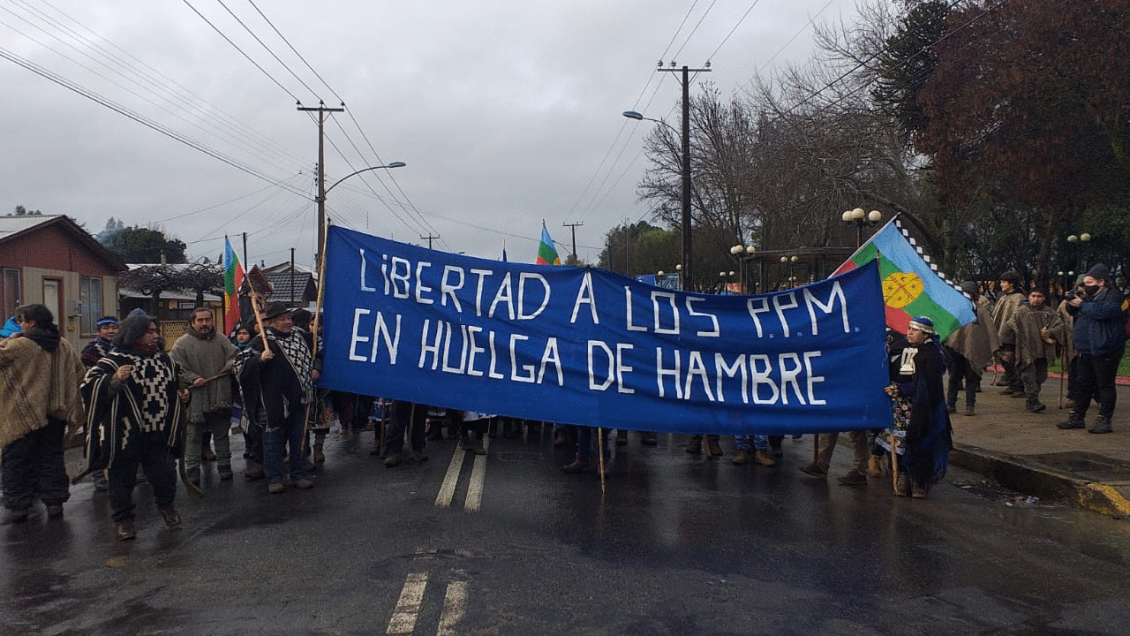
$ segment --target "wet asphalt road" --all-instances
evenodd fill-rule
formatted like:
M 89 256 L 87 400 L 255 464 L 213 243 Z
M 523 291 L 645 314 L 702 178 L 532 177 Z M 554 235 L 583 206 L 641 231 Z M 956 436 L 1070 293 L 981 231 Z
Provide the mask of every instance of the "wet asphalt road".
M 887 477 L 860 488 L 839 486 L 833 477 L 846 472 L 849 448 L 839 448 L 829 481 L 808 478 L 795 469 L 811 457 L 811 439 L 786 443 L 780 467 L 732 466 L 729 441 L 721 461 L 685 455 L 680 436 L 661 436 L 659 448 L 643 448 L 635 438 L 617 453 L 604 495 L 594 474 L 566 475 L 559 470 L 572 453 L 552 448 L 549 428 L 532 428 L 525 439 L 492 439 L 485 459 L 460 452 L 462 464 L 453 469 L 454 441 L 430 442 L 430 461 L 388 469 L 368 454 L 373 433 L 328 439 L 326 463 L 313 490 L 267 495 L 265 482 L 217 482 L 214 470 L 205 480 L 205 501 L 177 492 L 183 528 L 163 529 L 146 486 L 138 487 L 138 539 L 124 544 L 113 539 L 107 501 L 87 483 L 74 487 L 63 520 L 46 520 L 41 506 L 30 523 L 0 528 L 0 634 L 497 634 L 534 635 L 793 634 L 1130 634 L 1130 522 L 1054 505 L 1017 505 L 1006 495 L 977 495 L 979 477 L 956 470 L 924 500 L 894 498 Z M 437 506 L 449 471 L 450 505 Z

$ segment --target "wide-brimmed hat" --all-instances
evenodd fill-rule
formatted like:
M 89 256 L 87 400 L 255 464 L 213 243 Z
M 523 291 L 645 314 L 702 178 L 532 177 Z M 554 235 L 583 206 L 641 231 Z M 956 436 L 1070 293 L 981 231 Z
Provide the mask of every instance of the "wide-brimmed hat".
M 286 305 L 280 302 L 272 302 L 267 304 L 264 310 L 262 317 L 265 320 L 269 320 L 285 314 L 289 314 L 290 312 Z

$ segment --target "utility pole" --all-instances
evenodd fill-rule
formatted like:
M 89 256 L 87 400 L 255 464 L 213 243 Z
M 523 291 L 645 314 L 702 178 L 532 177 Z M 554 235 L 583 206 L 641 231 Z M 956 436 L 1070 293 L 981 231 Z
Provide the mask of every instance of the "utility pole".
M 428 241 L 428 250 L 432 249 L 432 241 L 441 237 L 435 236 L 429 234 L 428 236 L 421 236 L 420 239 Z
M 576 255 L 577 251 L 576 241 L 575 228 L 579 226 L 583 226 L 583 222 L 578 222 L 574 223 L 563 223 L 563 227 L 570 227 L 572 235 L 572 243 L 573 265 L 578 265 L 579 261 Z
M 318 225 L 317 244 L 315 252 L 315 270 L 321 273 L 321 253 L 325 240 L 325 181 L 324 158 L 324 128 L 325 114 L 329 112 L 344 112 L 344 107 L 335 108 L 327 107 L 320 100 L 318 108 L 302 107 L 299 102 L 298 111 L 318 112 L 318 154 L 317 173 L 318 191 L 316 197 L 318 212 L 317 221 Z
M 681 141 L 682 161 L 681 165 L 682 197 L 682 263 L 683 290 L 694 291 L 691 264 L 692 247 L 691 234 L 691 183 L 689 77 L 690 72 L 710 72 L 709 62 L 706 63 L 705 68 L 691 69 L 684 65 L 680 69 L 675 67 L 676 63 L 672 60 L 670 68 L 663 68 L 661 60 L 658 72 L 681 72 L 682 96 L 682 137 Z

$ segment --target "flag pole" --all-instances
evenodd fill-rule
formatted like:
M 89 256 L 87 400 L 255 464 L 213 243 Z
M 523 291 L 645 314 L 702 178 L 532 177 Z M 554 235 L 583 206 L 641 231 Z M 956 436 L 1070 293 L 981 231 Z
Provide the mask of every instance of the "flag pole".
M 326 275 L 325 264 L 330 221 L 327 215 L 321 232 L 323 240 L 320 246 L 319 261 L 317 270 L 319 274 L 318 291 L 315 314 L 311 324 L 312 348 L 312 366 L 318 351 L 318 331 L 320 327 L 323 300 L 324 296 Z M 307 403 L 304 421 L 304 431 L 301 443 L 301 449 L 299 461 L 305 461 L 305 455 L 307 440 L 309 433 L 309 416 L 311 403 L 316 401 L 312 395 L 311 400 Z M 314 390 L 316 395 L 316 386 Z

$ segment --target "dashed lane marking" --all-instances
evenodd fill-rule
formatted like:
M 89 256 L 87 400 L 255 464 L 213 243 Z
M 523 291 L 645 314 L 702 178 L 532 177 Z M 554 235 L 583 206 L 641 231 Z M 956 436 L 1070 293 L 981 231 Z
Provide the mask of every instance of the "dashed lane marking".
M 428 573 L 409 573 L 390 621 L 386 633 L 390 635 L 399 635 L 412 634 L 415 628 L 428 578 Z
M 465 504 L 465 512 L 478 512 L 480 508 L 485 480 L 487 454 L 475 457 L 473 468 Z M 490 439 L 483 439 L 483 446 L 489 452 Z

